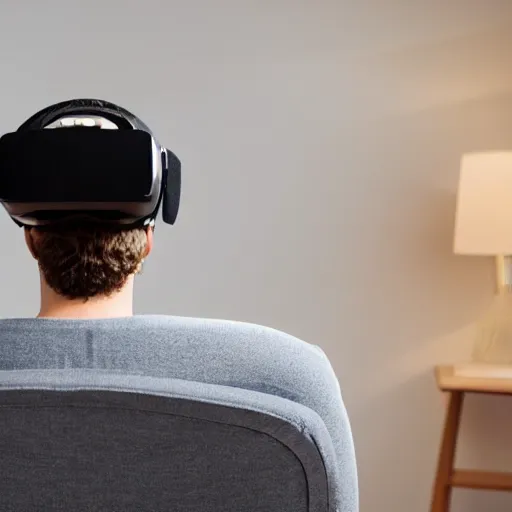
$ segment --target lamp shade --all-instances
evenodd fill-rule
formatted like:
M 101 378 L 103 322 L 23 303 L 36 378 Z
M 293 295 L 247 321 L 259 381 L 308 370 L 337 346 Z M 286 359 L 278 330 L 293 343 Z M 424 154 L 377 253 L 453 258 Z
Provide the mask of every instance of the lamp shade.
M 512 152 L 485 152 L 463 154 L 461 164 L 455 223 L 454 252 L 460 254 L 487 255 L 512 255 Z

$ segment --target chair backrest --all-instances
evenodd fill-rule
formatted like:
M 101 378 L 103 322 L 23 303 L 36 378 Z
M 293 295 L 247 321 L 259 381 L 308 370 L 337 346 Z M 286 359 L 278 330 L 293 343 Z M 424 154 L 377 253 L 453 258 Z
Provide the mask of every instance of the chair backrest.
M 338 472 L 331 438 L 320 416 L 311 409 L 281 397 L 244 389 L 183 380 L 131 375 L 109 370 L 26 370 L 0 371 L 0 511 L 153 512 L 338 512 Z

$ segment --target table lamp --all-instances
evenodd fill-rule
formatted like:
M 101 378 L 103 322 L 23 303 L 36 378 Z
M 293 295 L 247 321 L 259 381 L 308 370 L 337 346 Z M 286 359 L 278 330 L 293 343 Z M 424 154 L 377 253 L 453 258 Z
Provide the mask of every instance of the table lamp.
M 472 357 L 473 362 L 497 365 L 510 365 L 512 371 L 512 152 L 495 152 L 467 153 L 462 157 L 457 198 L 454 243 L 454 253 L 459 254 L 485 256 L 494 256 L 496 265 L 496 292 L 493 302 L 478 324 Z

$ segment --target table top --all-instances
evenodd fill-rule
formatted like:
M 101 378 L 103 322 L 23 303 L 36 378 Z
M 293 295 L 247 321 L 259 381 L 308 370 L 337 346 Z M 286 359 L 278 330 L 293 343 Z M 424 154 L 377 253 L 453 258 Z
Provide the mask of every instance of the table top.
M 512 394 L 512 365 L 497 365 L 489 364 L 468 363 L 466 364 L 436 366 L 436 378 L 439 388 L 444 391 L 461 391 L 483 393 L 506 394 Z

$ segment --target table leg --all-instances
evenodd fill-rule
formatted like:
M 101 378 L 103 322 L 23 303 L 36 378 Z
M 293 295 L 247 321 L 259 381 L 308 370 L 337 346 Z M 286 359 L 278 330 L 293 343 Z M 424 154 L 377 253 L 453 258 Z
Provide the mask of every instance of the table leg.
M 451 495 L 452 488 L 450 480 L 453 472 L 456 447 L 462 409 L 464 394 L 462 391 L 451 391 L 449 394 L 449 399 L 444 428 L 441 447 L 439 455 L 437 471 L 433 492 L 431 507 L 431 512 L 448 512 L 450 507 Z

